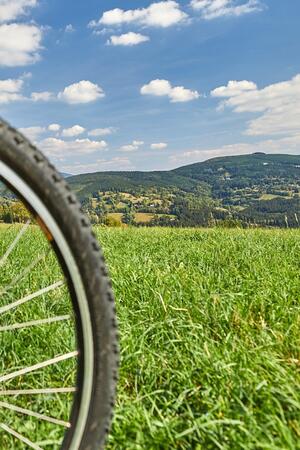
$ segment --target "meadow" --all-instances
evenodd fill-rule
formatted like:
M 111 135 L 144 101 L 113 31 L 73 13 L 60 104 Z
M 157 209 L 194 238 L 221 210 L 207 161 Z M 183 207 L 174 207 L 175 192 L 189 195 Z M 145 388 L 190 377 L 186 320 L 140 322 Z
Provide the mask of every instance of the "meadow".
M 122 359 L 118 401 L 112 433 L 109 443 L 109 449 L 220 449 L 224 450 L 247 449 L 300 449 L 300 277 L 300 231 L 268 230 L 202 230 L 136 229 L 114 230 L 101 228 L 96 232 L 103 245 L 112 276 L 117 300 L 121 337 Z
M 263 449 L 267 450 L 300 449 L 300 253 L 300 232 L 296 230 L 258 230 L 131 228 L 119 229 L 96 227 L 95 232 L 103 247 L 112 278 L 117 304 L 121 341 L 121 366 L 117 405 L 112 430 L 108 444 L 109 450 L 130 449 L 178 449 L 212 450 Z M 69 328 L 62 324 L 55 324 L 53 333 L 59 346 L 62 338 L 71 346 L 74 338 Z M 44 263 L 42 284 L 48 285 L 60 276 L 58 270 L 52 270 L 53 265 Z M 55 314 L 65 314 L 57 293 L 53 293 L 47 304 Z M 18 249 L 19 261 L 30 259 L 30 252 L 36 240 L 32 234 L 32 247 L 25 244 Z M 46 352 L 46 344 L 50 338 L 49 331 L 41 331 L 41 353 Z M 67 364 L 57 370 L 57 381 L 61 380 L 61 370 L 69 371 L 68 384 L 72 376 L 72 367 Z M 39 445 L 52 449 L 56 436 L 49 436 Z M 20 424 L 25 432 L 34 434 L 33 427 Z M 30 335 L 27 339 L 28 351 L 24 349 L 24 358 L 30 355 Z M 57 415 L 65 413 L 63 401 L 58 408 Z M 10 267 L 0 276 L 10 278 Z M 49 411 L 51 403 L 40 403 Z M 8 440 L 5 448 L 11 448 Z

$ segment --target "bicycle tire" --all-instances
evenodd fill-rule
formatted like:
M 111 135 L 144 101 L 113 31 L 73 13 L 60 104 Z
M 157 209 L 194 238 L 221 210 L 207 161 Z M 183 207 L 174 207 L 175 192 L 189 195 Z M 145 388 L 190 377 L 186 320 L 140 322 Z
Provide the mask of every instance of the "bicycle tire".
M 110 280 L 101 249 L 91 227 L 88 219 L 83 213 L 79 202 L 71 191 L 66 181 L 57 171 L 44 155 L 21 134 L 4 121 L 0 119 L 0 163 L 14 173 L 35 195 L 46 209 L 57 225 L 70 249 L 79 272 L 86 300 L 86 307 L 89 313 L 93 350 L 88 350 L 85 346 L 85 335 L 81 321 L 79 299 L 72 281 L 67 264 L 57 242 L 53 240 L 53 246 L 71 286 L 72 298 L 78 322 L 79 345 L 80 355 L 78 366 L 78 391 L 75 397 L 72 412 L 71 429 L 66 433 L 61 449 L 66 450 L 72 448 L 79 450 L 99 450 L 104 448 L 112 418 L 118 374 L 119 354 L 117 325 L 115 303 Z M 84 389 L 84 380 L 86 376 L 84 363 L 87 350 L 94 353 L 88 357 L 93 360 L 90 400 L 85 418 L 85 423 L 78 423 L 85 394 Z M 81 435 L 74 448 L 74 437 L 80 425 Z M 19 195 L 29 202 L 23 192 L 18 191 Z M 34 206 L 29 203 L 29 207 L 34 210 Z M 11 186 L 16 191 L 16 186 Z

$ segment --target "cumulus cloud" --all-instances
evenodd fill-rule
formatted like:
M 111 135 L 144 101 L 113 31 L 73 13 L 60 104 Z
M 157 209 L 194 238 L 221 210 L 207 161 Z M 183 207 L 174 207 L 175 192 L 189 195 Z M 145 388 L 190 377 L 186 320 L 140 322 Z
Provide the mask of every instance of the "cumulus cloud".
M 44 151 L 47 156 L 52 157 L 65 158 L 69 156 L 76 156 L 92 154 L 96 152 L 105 150 L 107 147 L 107 143 L 104 141 L 95 141 L 88 139 L 78 139 L 71 141 L 66 141 L 61 139 L 55 138 L 47 138 L 39 142 L 39 147 Z
M 19 24 L 13 23 L 11 24 L 6 24 L 0 25 L 0 66 L 6 66 L 10 67 L 17 66 L 22 66 L 34 63 L 40 59 L 39 51 L 41 48 L 42 30 L 35 25 Z
M 243 92 L 252 91 L 257 89 L 257 85 L 250 81 L 245 80 L 241 81 L 229 81 L 227 85 L 228 86 L 222 86 L 217 88 L 210 92 L 213 97 L 234 97 L 234 96 L 242 94 Z
M 0 80 L 0 90 L 5 92 L 12 93 L 19 92 L 22 88 L 23 84 L 23 80 L 21 79 L 8 79 L 4 80 Z
M 291 134 L 296 134 L 300 132 L 300 73 L 290 80 L 269 85 L 262 89 L 258 89 L 254 83 L 245 81 L 241 82 L 229 82 L 227 86 L 223 86 L 212 91 L 211 94 L 216 97 L 223 97 L 227 99 L 221 102 L 221 108 L 230 108 L 237 113 L 261 113 L 261 115 L 249 122 L 246 134 L 254 136 L 263 135 Z M 252 89 L 241 89 L 241 85 L 250 87 Z
M 11 102 L 23 100 L 24 98 L 21 92 L 24 82 L 22 79 L 8 79 L 4 80 L 0 80 L 0 104 L 6 104 Z
M 51 101 L 60 100 L 70 104 L 83 104 L 95 101 L 105 96 L 105 95 L 101 87 L 89 81 L 81 81 L 66 87 L 63 91 L 58 94 L 47 91 L 39 92 L 32 92 L 29 97 L 25 97 L 21 92 L 24 85 L 24 79 L 28 76 L 26 75 L 18 79 L 0 80 L 0 103 L 8 103 L 13 101 L 24 100 L 37 102 L 40 101 L 46 102 Z
M 33 127 L 20 128 L 19 131 L 25 135 L 30 141 L 35 142 L 37 141 L 42 134 L 46 132 L 46 128 L 39 126 L 31 126 Z
M 53 93 L 46 91 L 42 92 L 35 92 L 31 93 L 31 98 L 34 102 L 43 101 L 45 102 L 50 101 L 55 99 L 55 97 Z
M 179 4 L 176 1 L 170 0 L 153 3 L 149 7 L 130 10 L 125 10 L 118 8 L 106 11 L 98 21 L 93 21 L 90 23 L 90 27 L 105 26 L 118 26 L 124 24 L 134 24 L 142 26 L 166 28 L 181 23 L 187 19 L 187 14 L 182 11 Z
M 141 88 L 141 94 L 144 95 L 165 96 L 169 96 L 170 92 L 172 91 L 172 87 L 170 82 L 167 80 L 159 79 L 155 79 L 157 80 L 152 80 L 149 84 L 145 85 Z
M 105 128 L 99 128 L 91 130 L 88 133 L 89 136 L 98 137 L 105 136 L 113 134 L 116 130 L 114 127 L 109 127 Z
M 156 150 L 162 150 L 166 148 L 167 148 L 167 143 L 162 143 L 163 142 L 159 143 L 155 143 L 151 144 L 151 149 Z
M 186 102 L 198 99 L 200 96 L 198 92 L 187 89 L 181 86 L 178 86 L 173 88 L 169 96 L 171 100 L 171 102 L 175 103 L 176 102 Z
M 58 132 L 61 128 L 62 127 L 58 124 L 54 123 L 52 125 L 51 123 L 48 127 L 48 130 L 52 132 Z
M 142 95 L 165 96 L 169 97 L 169 98 L 172 103 L 181 102 L 186 102 L 198 99 L 200 95 L 198 91 L 194 91 L 183 87 L 184 86 L 179 86 L 173 87 L 168 80 L 161 79 L 157 79 L 150 82 L 150 83 L 143 86 L 140 91 Z
M 8 103 L 16 101 L 35 101 L 33 102 L 55 100 L 56 96 L 52 93 L 47 91 L 45 92 L 35 92 L 31 93 L 30 97 L 25 97 L 22 93 L 24 86 L 24 80 L 29 77 L 29 74 L 24 74 L 21 78 L 17 79 L 12 79 L 0 80 L 0 103 Z
M 191 0 L 190 6 L 196 11 L 200 12 L 202 18 L 208 20 L 215 19 L 220 17 L 229 16 L 233 16 L 238 17 L 247 14 L 255 12 L 262 11 L 264 7 L 260 0 L 197 0 Z
M 86 131 L 85 128 L 79 125 L 74 125 L 74 126 L 63 130 L 62 132 L 62 136 L 67 137 L 74 137 L 82 134 Z
M 37 0 L 0 0 L 0 22 L 6 22 L 14 20 L 23 15 L 27 13 L 29 8 L 31 8 L 37 5 Z
M 142 141 L 134 140 L 131 144 L 123 145 L 120 149 L 120 151 L 125 152 L 132 152 L 137 151 L 140 147 L 144 145 L 144 142 Z
M 294 134 L 299 132 L 300 128 L 300 105 L 298 99 L 298 103 L 285 104 L 280 107 L 271 109 L 266 111 L 262 116 L 249 122 L 246 134 L 252 136 L 267 135 Z
M 128 33 L 120 35 L 119 36 L 115 35 L 112 36 L 108 39 L 107 44 L 115 46 L 134 46 L 148 41 L 151 39 L 147 36 L 143 35 L 139 33 L 132 32 L 128 32 Z
M 65 32 L 67 33 L 71 33 L 75 31 L 75 29 L 72 24 L 68 24 L 65 28 Z
M 66 87 L 63 91 L 58 94 L 59 99 L 66 102 L 70 104 L 83 104 L 93 102 L 105 96 L 103 89 L 98 85 L 86 80 L 81 81 L 70 85 Z

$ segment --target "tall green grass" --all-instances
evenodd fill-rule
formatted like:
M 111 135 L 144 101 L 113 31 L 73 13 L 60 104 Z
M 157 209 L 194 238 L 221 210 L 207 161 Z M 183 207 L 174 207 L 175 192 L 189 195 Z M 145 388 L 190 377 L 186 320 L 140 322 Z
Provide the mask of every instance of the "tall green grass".
M 296 231 L 191 230 L 137 229 L 114 230 L 98 229 L 97 234 L 103 245 L 113 281 L 117 301 L 121 335 L 122 359 L 118 401 L 112 434 L 109 443 L 109 449 L 260 449 L 300 449 L 300 233 Z
M 217 449 L 228 450 L 247 449 L 284 450 L 300 449 L 300 231 L 145 229 L 115 229 L 95 228 L 96 233 L 103 247 L 114 285 L 120 328 L 122 356 L 117 408 L 108 446 L 110 450 Z M 75 344 L 72 327 L 57 323 L 47 330 L 38 329 L 35 337 L 25 330 L 18 332 L 16 342 L 9 334 L 1 335 L 0 359 L 1 371 L 8 371 L 9 364 L 19 360 L 20 366 L 38 357 L 42 360 L 67 351 Z M 62 275 L 50 254 L 8 297 L 1 295 L 1 304 L 6 304 L 15 296 L 49 285 Z M 59 436 L 50 426 L 36 427 L 34 419 L 27 421 L 0 410 L 0 420 L 16 425 L 17 429 L 46 449 L 58 448 Z M 66 314 L 68 307 L 62 300 L 67 293 L 54 292 L 42 300 L 37 300 L 30 312 L 25 305 L 0 324 L 32 319 L 43 314 Z M 7 282 L 32 260 L 34 254 L 44 248 L 35 230 L 31 230 L 13 255 L 16 262 L 7 265 L 0 275 L 1 283 Z M 59 386 L 72 384 L 72 365 L 66 363 L 53 371 L 30 376 L 28 380 L 44 386 L 50 383 Z M 36 403 L 36 398 L 31 398 L 32 408 L 65 419 L 71 405 L 67 400 L 48 397 Z M 19 448 L 14 440 L 6 436 L 0 447 L 4 449 Z M 6 247 L 7 231 L 0 230 L 1 253 Z M 24 387 L 24 379 L 12 381 L 10 388 Z M 13 348 L 13 354 L 5 353 L 5 348 Z M 24 399 L 18 398 L 17 404 L 23 405 Z

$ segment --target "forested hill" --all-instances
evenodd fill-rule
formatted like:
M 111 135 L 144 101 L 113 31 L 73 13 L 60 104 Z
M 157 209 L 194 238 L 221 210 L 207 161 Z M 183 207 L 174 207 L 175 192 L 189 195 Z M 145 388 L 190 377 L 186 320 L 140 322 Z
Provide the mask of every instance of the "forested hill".
M 123 172 L 99 172 L 74 176 L 68 178 L 68 182 L 77 193 L 80 198 L 84 198 L 98 191 L 135 192 L 138 190 L 147 190 L 150 188 L 166 188 L 175 187 L 183 190 L 190 191 L 194 190 L 199 183 L 199 180 L 194 180 L 190 177 L 183 176 L 173 171 L 138 172 L 137 171 L 127 172 Z
M 237 180 L 246 180 L 258 181 L 262 178 L 276 177 L 291 178 L 295 177 L 298 178 L 300 174 L 300 155 L 266 154 L 258 152 L 250 155 L 212 158 L 206 161 L 178 168 L 173 171 L 179 175 L 198 180 L 205 181 L 209 183 L 222 182 L 224 177 Z
M 298 211 L 300 219 L 300 155 L 293 155 L 256 153 L 248 155 L 214 158 L 206 161 L 182 167 L 169 171 L 141 172 L 99 172 L 68 177 L 68 181 L 83 203 L 90 215 L 96 211 L 99 217 L 118 214 L 122 221 L 125 213 L 129 221 L 138 214 L 148 215 L 146 222 L 162 224 L 171 222 L 182 225 L 206 225 L 209 216 L 214 221 L 231 219 L 262 224 L 286 226 L 287 221 L 294 226 L 298 224 Z
M 193 191 L 200 183 L 204 183 L 216 190 L 228 186 L 240 186 L 267 183 L 272 185 L 275 180 L 300 180 L 300 155 L 286 155 L 280 154 L 276 155 L 259 153 L 249 155 L 214 158 L 206 161 L 186 166 L 170 171 L 140 172 L 133 171 L 129 172 L 99 172 L 68 177 L 68 181 L 80 197 L 84 198 L 98 191 L 128 191 L 133 190 L 166 187 L 175 187 L 185 191 Z

